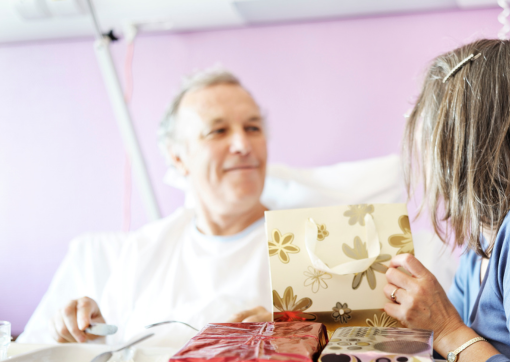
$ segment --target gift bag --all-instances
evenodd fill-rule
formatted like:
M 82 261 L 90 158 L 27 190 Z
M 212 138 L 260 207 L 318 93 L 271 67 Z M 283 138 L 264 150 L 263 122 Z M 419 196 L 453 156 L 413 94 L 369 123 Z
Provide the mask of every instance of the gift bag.
M 271 211 L 265 212 L 266 230 L 270 260 L 271 284 L 273 303 L 273 317 L 275 321 L 311 321 L 325 324 L 330 335 L 339 327 L 354 326 L 385 327 L 401 327 L 399 323 L 384 312 L 383 307 L 388 301 L 383 292 L 386 283 L 385 273 L 390 260 L 393 256 L 403 253 L 414 253 L 414 248 L 406 204 L 362 204 L 328 207 Z

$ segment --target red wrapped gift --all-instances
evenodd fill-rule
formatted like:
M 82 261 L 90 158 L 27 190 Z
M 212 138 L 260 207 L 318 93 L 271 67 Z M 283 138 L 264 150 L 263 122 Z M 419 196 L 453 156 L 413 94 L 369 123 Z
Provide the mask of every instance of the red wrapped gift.
M 307 322 L 269 322 L 265 323 L 222 323 L 208 324 L 179 351 L 171 358 L 169 362 L 221 362 L 262 361 L 275 360 L 301 362 L 311 362 L 315 360 L 328 342 L 325 326 L 319 323 Z

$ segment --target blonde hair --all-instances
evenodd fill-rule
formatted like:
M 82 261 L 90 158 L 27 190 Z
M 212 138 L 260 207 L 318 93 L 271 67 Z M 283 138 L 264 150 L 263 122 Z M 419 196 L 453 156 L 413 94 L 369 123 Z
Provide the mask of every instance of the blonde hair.
M 494 240 L 490 240 L 487 250 L 481 247 L 480 234 L 482 230 L 498 231 L 509 210 L 510 182 L 510 70 L 510 41 L 483 39 L 461 47 L 436 58 L 427 72 L 421 93 L 406 125 L 403 149 L 407 190 L 410 196 L 419 180 L 423 180 L 424 198 L 420 212 L 427 203 L 435 232 L 445 243 L 453 236 L 455 245 L 466 245 L 484 257 L 490 254 Z M 444 77 L 465 58 L 482 53 L 478 59 L 468 62 L 443 84 Z M 413 163 L 419 167 L 412 168 Z

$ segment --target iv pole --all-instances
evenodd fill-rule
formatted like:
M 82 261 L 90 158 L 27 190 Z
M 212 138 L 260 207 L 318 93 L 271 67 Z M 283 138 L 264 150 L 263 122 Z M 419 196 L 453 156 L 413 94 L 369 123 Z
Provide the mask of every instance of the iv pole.
M 159 207 L 148 174 L 143 156 L 140 149 L 136 134 L 133 127 L 129 110 L 126 104 L 121 86 L 111 56 L 109 47 L 110 43 L 110 39 L 102 34 L 97 19 L 91 0 L 86 0 L 87 4 L 94 23 L 96 38 L 94 45 L 96 55 L 105 84 L 120 130 L 122 138 L 133 166 L 133 170 L 139 187 L 145 208 L 150 220 L 155 220 L 161 217 Z

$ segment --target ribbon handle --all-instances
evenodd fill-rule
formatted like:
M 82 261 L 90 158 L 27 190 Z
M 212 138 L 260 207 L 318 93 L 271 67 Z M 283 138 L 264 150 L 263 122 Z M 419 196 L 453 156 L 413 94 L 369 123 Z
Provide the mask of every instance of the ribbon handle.
M 315 253 L 317 242 L 318 224 L 311 218 L 306 221 L 305 239 L 305 244 L 311 262 L 314 268 L 318 270 L 332 274 L 343 275 L 365 272 L 369 268 L 380 254 L 381 250 L 379 238 L 373 218 L 371 214 L 367 213 L 364 218 L 366 227 L 366 243 L 368 251 L 368 258 L 346 262 L 333 267 L 327 266 Z

